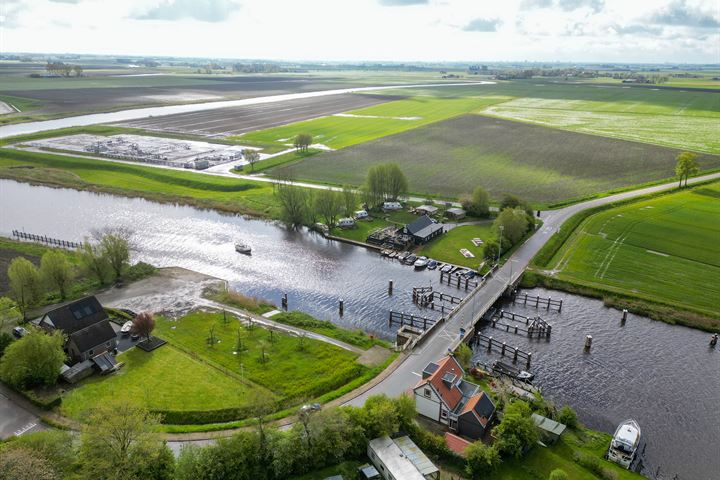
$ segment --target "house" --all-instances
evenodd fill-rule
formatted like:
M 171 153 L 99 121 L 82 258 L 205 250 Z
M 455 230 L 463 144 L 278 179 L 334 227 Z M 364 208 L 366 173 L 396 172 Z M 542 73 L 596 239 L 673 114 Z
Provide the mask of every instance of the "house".
M 423 214 L 421 217 L 409 224 L 404 226 L 399 232 L 405 235 L 412 237 L 413 241 L 416 245 L 424 244 L 436 237 L 440 235 L 444 232 L 444 225 L 437 223 L 428 216 Z
M 440 476 L 439 470 L 417 446 L 409 437 L 405 436 L 394 439 L 386 436 L 369 441 L 367 453 L 369 457 L 382 477 L 387 480 L 439 480 Z
M 71 359 L 73 364 L 85 361 L 116 348 L 117 335 L 109 322 L 108 316 L 96 297 L 91 296 L 67 304 L 45 313 L 36 324 L 47 332 L 60 331 L 66 336 L 64 350 Z
M 422 373 L 422 378 L 413 389 L 417 413 L 447 426 L 459 435 L 473 439 L 478 439 L 483 436 L 495 413 L 495 406 L 489 396 L 476 385 L 463 379 L 465 372 L 457 360 L 452 356 L 447 356 L 437 362 L 430 362 Z
M 534 413 L 530 416 L 539 430 L 544 441 L 549 444 L 555 443 L 560 437 L 567 427 L 563 424 L 543 416 Z
M 448 218 L 458 220 L 465 218 L 466 214 L 465 210 L 461 208 L 454 207 L 446 210 L 445 214 Z
M 423 205 L 416 208 L 415 207 L 415 212 L 419 214 L 432 215 L 436 214 L 437 213 L 439 209 L 437 207 L 430 205 Z

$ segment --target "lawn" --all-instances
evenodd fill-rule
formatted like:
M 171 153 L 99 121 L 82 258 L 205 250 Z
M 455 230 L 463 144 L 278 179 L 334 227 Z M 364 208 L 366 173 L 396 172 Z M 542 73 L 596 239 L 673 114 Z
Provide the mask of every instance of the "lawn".
M 229 408 L 245 405 L 249 399 L 257 397 L 249 394 L 258 387 L 250 387 L 199 360 L 193 358 L 170 345 L 166 345 L 150 353 L 135 348 L 117 356 L 118 361 L 125 364 L 120 371 L 107 377 L 94 376 L 75 387 L 64 395 L 60 410 L 62 414 L 78 420 L 86 409 L 111 398 L 123 398 L 141 403 L 151 410 L 168 410 L 183 411 L 206 410 Z M 272 398 L 272 394 L 266 390 L 262 389 L 264 395 Z
M 376 345 L 385 347 L 389 347 L 388 343 L 374 337 L 359 329 L 354 331 L 339 327 L 331 322 L 324 320 L 319 320 L 309 315 L 299 311 L 293 311 L 289 312 L 282 312 L 271 317 L 273 321 L 293 326 L 329 337 L 366 350 Z
M 714 317 L 719 317 L 720 277 L 720 182 L 715 183 L 603 211 L 589 217 L 582 222 L 546 266 L 558 279 L 617 292 Z
M 647 144 L 578 133 L 475 115 L 465 115 L 334 152 L 322 153 L 272 171 L 277 176 L 289 175 L 299 180 L 358 185 L 364 182 L 368 168 L 377 163 L 392 161 L 398 164 L 407 177 L 410 191 L 456 197 L 482 186 L 496 199 L 504 193 L 514 193 L 540 206 L 667 178 L 673 176 L 677 150 Z M 699 161 L 703 169 L 720 168 L 720 155 L 701 155 Z
M 153 167 L 36 152 L 21 151 L 4 148 L 0 150 L 0 177 L 78 189 L 92 190 L 131 196 L 140 196 L 154 200 L 185 203 L 198 206 L 243 213 L 274 216 L 277 209 L 273 196 L 271 184 Z
M 486 106 L 510 99 L 505 97 L 469 97 L 447 98 L 417 97 L 399 100 L 348 112 L 342 116 L 334 115 L 255 132 L 248 133 L 231 139 L 240 139 L 269 144 L 291 144 L 294 137 L 300 133 L 309 133 L 313 135 L 313 141 L 335 149 L 339 149 L 391 135 L 478 110 Z
M 453 229 L 427 244 L 423 246 L 419 253 L 420 254 L 439 261 L 467 267 L 477 269 L 484 260 L 484 246 L 476 247 L 470 240 L 474 238 L 480 238 L 485 242 L 495 238 L 496 236 L 491 227 L 492 222 L 489 221 L 480 225 L 474 225 L 460 226 Z M 473 258 L 467 258 L 462 255 L 459 250 L 465 248 L 476 256 Z
M 305 400 L 313 398 L 338 388 L 363 375 L 368 368 L 356 363 L 357 354 L 323 342 L 307 339 L 301 340 L 296 337 L 269 331 L 258 326 L 249 330 L 241 326 L 235 318 L 229 315 L 227 325 L 223 321 L 223 314 L 196 312 L 176 321 L 164 318 L 157 321 L 157 334 L 183 350 L 193 352 L 201 358 L 220 366 L 270 390 L 281 399 Z M 207 341 L 211 327 L 218 342 L 210 347 Z M 235 355 L 238 333 L 242 339 L 244 350 Z M 264 347 L 266 363 L 259 361 Z

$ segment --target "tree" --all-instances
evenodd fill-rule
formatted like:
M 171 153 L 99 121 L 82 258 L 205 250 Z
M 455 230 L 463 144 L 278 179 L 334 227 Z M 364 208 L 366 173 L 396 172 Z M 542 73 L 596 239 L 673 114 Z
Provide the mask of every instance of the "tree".
M 386 196 L 386 189 L 384 173 L 382 165 L 376 165 L 369 168 L 364 188 L 365 202 L 372 208 L 379 208 L 385 200 Z
M 465 472 L 474 479 L 480 479 L 491 473 L 498 467 L 501 462 L 500 454 L 496 448 L 486 445 L 481 441 L 476 441 L 468 446 L 464 452 L 466 460 Z
M 462 367 L 466 370 L 468 370 L 470 366 L 471 360 L 473 353 L 469 346 L 465 343 L 461 342 L 455 352 L 455 356 Z
M 16 257 L 10 263 L 7 273 L 9 281 L 10 291 L 12 297 L 15 301 L 20 311 L 23 320 L 26 318 L 27 310 L 33 306 L 37 301 L 40 294 L 40 278 L 38 270 L 30 261 L 22 257 Z
M 308 148 L 313 142 L 313 138 L 311 134 L 307 133 L 301 133 L 296 136 L 294 140 L 294 144 L 293 144 L 297 151 L 307 152 Z
M 330 190 L 319 190 L 314 196 L 314 211 L 323 218 L 328 226 L 332 228 L 335 224 L 339 214 L 343 211 L 343 199 L 340 193 Z
M 560 469 L 554 469 L 550 474 L 548 480 L 569 480 L 570 477 L 568 475 L 564 470 Z
M 62 334 L 58 331 L 48 334 L 33 329 L 25 336 L 9 345 L 6 349 L 4 354 L 0 360 L 0 379 L 18 388 L 27 388 L 37 385 L 53 385 L 57 380 L 61 368 L 65 360 L 65 355 L 63 351 L 64 339 Z
M 344 217 L 352 217 L 354 213 L 358 203 L 358 196 L 356 192 L 349 186 L 343 186 L 342 190 L 343 212 Z
M 310 194 L 304 189 L 295 186 L 288 182 L 284 182 L 276 185 L 275 196 L 279 203 L 281 208 L 281 217 L 284 223 L 289 227 L 296 228 L 304 224 L 308 217 L 310 198 Z
M 81 77 L 83 74 L 83 70 L 82 66 L 78 65 L 74 65 L 73 68 L 73 70 L 75 74 L 77 77 Z
M 71 284 L 74 277 L 74 273 L 65 255 L 57 250 L 49 250 L 42 255 L 39 273 L 42 280 L 49 289 L 58 290 L 60 295 L 60 300 L 65 300 L 67 291 Z
M 530 221 L 526 212 L 520 208 L 504 208 L 495 220 L 493 224 L 494 229 L 499 232 L 502 226 L 502 238 L 509 240 L 511 246 L 516 244 L 528 232 L 530 225 Z M 501 235 L 498 232 L 498 237 Z
M 686 187 L 689 176 L 697 174 L 699 170 L 699 165 L 697 161 L 697 154 L 691 152 L 683 151 L 676 156 L 676 163 L 675 172 L 679 179 L 679 187 L 682 187 L 683 178 L 685 182 Z
M 473 192 L 471 196 L 466 196 L 460 199 L 460 202 L 463 208 L 471 215 L 480 217 L 489 215 L 490 195 L 481 187 L 477 187 Z
M 0 480 L 60 480 L 61 477 L 48 460 L 38 453 L 26 448 L 11 448 L 0 451 Z
M 397 413 L 400 426 L 407 430 L 411 427 L 417 414 L 416 410 L 415 399 L 406 393 L 404 393 L 394 399 L 393 400 L 395 408 Z
M 156 322 L 152 313 L 148 312 L 142 312 L 137 315 L 133 321 L 131 331 L 139 335 L 144 335 L 149 342 L 151 332 L 155 329 Z
M 386 188 L 386 195 L 390 200 L 394 201 L 407 192 L 408 188 L 408 183 L 404 174 L 396 163 L 385 164 L 384 169 Z
M 572 408 L 568 406 L 563 406 L 558 413 L 557 417 L 557 421 L 564 424 L 568 427 L 575 429 L 578 425 L 578 421 L 576 412 Z
M 167 454 L 168 448 L 156 432 L 160 420 L 159 416 L 152 414 L 146 409 L 137 405 L 116 399 L 110 399 L 91 409 L 84 420 L 80 438 L 79 459 L 82 477 L 88 479 L 129 480 L 152 479 L 163 480 L 172 478 L 174 468 L 172 456 Z
M 496 444 L 499 452 L 504 455 L 520 458 L 525 451 L 537 442 L 539 437 L 537 429 L 534 422 L 530 417 L 532 412 L 528 404 L 522 401 L 515 401 L 505 407 L 503 418 L 499 425 L 494 430 L 497 439 Z
M 384 395 L 375 395 L 368 398 L 365 403 L 364 407 L 355 412 L 357 423 L 362 426 L 366 437 L 370 439 L 392 434 L 398 431 L 399 427 L 399 417 L 393 401 Z
M 20 312 L 16 303 L 11 298 L 7 297 L 0 297 L 0 331 L 3 331 L 6 324 L 13 324 L 22 319 Z
M 102 286 L 105 283 L 110 266 L 107 258 L 104 256 L 101 248 L 86 241 L 79 252 L 81 261 L 86 271 L 95 277 Z
M 121 232 L 108 233 L 103 236 L 100 242 L 100 248 L 103 254 L 113 271 L 116 279 L 120 278 L 124 269 L 129 264 L 129 247 L 128 234 Z
M 515 209 L 519 207 L 523 209 L 527 214 L 531 216 L 533 215 L 533 211 L 529 204 L 524 200 L 517 196 L 512 194 L 504 194 L 499 207 L 501 211 L 507 208 Z
M 69 475 L 72 471 L 76 461 L 74 448 L 72 448 L 73 438 L 73 434 L 68 431 L 56 430 L 44 430 L 46 431 L 31 432 L 15 438 L 12 442 L 8 443 L 3 446 L 3 452 L 13 449 L 23 449 L 31 452 L 47 461 L 51 467 L 59 476 L 63 477 Z M 0 473 L 0 479 L 4 477 Z
M 244 158 L 248 163 L 251 167 L 251 170 L 254 171 L 254 165 L 260 158 L 258 151 L 251 149 L 243 149 L 242 154 Z

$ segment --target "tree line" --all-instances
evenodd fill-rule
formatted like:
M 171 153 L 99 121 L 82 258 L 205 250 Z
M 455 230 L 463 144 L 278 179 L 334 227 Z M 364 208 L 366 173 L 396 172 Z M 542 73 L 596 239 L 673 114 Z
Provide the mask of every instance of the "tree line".
M 48 74 L 56 76 L 70 77 L 74 74 L 77 78 L 83 75 L 83 67 L 80 65 L 61 62 L 54 62 L 48 61 L 46 64 L 45 69 Z

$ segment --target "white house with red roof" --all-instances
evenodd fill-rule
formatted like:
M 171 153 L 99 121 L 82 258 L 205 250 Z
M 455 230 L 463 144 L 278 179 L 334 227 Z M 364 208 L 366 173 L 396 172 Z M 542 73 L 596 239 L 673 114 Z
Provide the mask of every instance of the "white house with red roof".
M 480 439 L 484 434 L 495 413 L 495 405 L 486 393 L 481 390 L 478 385 L 464 380 L 464 370 L 453 356 L 447 356 L 439 361 L 429 363 L 422 373 L 422 378 L 413 389 L 417 413 L 433 420 L 446 425 L 453 431 L 460 435 L 473 439 Z

